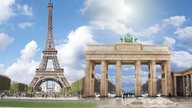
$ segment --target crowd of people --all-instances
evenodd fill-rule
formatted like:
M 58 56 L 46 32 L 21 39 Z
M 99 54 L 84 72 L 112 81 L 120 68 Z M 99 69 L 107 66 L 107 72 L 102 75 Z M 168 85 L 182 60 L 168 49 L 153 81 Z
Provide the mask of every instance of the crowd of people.
M 5 93 L 3 92 L 1 93 L 0 91 L 0 95 L 1 99 L 5 96 Z
M 129 92 L 125 92 L 127 93 L 123 93 L 123 98 L 133 97 L 135 94 L 136 93 Z

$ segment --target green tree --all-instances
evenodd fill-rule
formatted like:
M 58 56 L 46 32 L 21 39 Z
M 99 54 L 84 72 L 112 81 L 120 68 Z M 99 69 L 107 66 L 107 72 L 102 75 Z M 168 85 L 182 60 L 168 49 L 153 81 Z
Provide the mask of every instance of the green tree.
M 78 93 L 78 92 L 82 93 L 83 87 L 83 85 L 84 77 L 72 83 L 71 86 L 67 87 L 61 89 L 61 92 L 67 94 L 72 93 L 75 94 L 73 93 Z
M 9 90 L 10 88 L 10 82 L 11 82 L 10 78 L 6 77 L 8 76 L 0 75 L 0 91 Z
M 23 83 L 21 83 L 15 82 L 11 84 L 11 91 L 15 92 L 14 91 L 22 92 L 26 92 L 28 89 L 28 85 L 27 85 Z

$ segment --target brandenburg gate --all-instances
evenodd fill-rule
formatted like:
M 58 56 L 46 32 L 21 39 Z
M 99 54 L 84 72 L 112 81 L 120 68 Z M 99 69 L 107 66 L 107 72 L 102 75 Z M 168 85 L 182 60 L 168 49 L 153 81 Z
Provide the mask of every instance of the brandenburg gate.
M 108 65 L 116 65 L 116 95 L 117 97 L 121 97 L 122 87 L 122 65 L 135 65 L 135 96 L 141 96 L 142 94 L 141 70 L 141 65 L 147 65 L 148 67 L 148 92 L 149 96 L 157 96 L 156 73 L 156 65 L 160 65 L 161 67 L 162 79 L 162 95 L 165 96 L 172 95 L 172 80 L 170 66 L 171 52 L 169 51 L 167 46 L 161 45 L 143 45 L 137 42 L 123 42 L 113 45 L 89 45 L 87 46 L 87 50 L 85 51 L 86 59 L 86 73 L 84 83 L 84 87 L 83 96 L 86 97 L 93 97 L 94 95 L 94 79 L 95 81 L 94 72 L 94 67 L 97 65 L 101 65 L 100 75 L 100 96 L 103 97 L 107 97 L 108 95 Z

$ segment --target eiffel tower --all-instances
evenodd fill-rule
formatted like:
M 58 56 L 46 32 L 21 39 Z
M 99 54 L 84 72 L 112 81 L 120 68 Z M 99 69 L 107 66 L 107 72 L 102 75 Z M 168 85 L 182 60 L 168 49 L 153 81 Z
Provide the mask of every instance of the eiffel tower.
M 38 90 L 41 84 L 47 81 L 54 81 L 58 83 L 61 87 L 61 88 L 69 86 L 69 84 L 67 80 L 64 75 L 64 71 L 60 66 L 57 57 L 57 50 L 55 49 L 53 33 L 52 18 L 52 14 L 53 4 L 50 0 L 48 4 L 48 29 L 46 38 L 46 42 L 44 51 L 41 53 L 43 53 L 43 57 L 40 64 L 39 68 L 36 69 L 36 74 L 34 78 L 32 80 L 30 84 L 30 86 L 37 90 Z M 48 68 L 48 64 L 51 60 L 52 62 L 52 68 Z

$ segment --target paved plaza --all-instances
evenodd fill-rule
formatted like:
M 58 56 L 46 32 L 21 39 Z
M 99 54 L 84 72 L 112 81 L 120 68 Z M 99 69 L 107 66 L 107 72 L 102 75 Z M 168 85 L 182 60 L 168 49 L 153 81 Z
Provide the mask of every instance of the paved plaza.
M 192 106 L 192 98 L 174 98 L 158 97 L 140 97 L 138 98 L 125 98 L 127 99 L 120 98 L 106 99 L 102 98 L 104 99 L 99 99 L 95 102 L 98 102 L 99 108 L 155 108 L 153 107 L 158 108 L 191 108 Z

